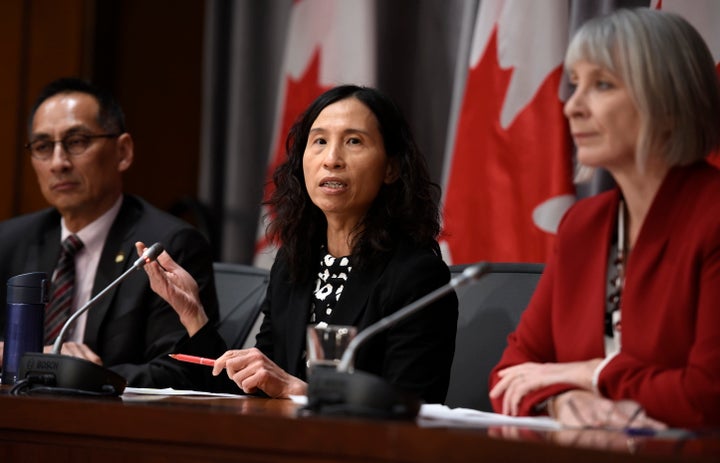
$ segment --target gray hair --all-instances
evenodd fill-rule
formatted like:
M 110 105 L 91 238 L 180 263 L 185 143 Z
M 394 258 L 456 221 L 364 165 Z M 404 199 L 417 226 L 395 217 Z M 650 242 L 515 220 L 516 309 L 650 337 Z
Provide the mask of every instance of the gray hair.
M 607 16 L 592 19 L 581 26 L 573 38 L 566 53 L 565 68 L 569 69 L 577 60 L 585 60 L 604 67 L 624 82 L 641 116 L 641 128 L 636 150 L 638 167 L 643 170 L 651 153 L 657 153 L 669 166 L 689 164 L 702 159 L 720 146 L 720 87 L 712 55 L 699 33 L 681 15 L 644 8 L 618 10 Z

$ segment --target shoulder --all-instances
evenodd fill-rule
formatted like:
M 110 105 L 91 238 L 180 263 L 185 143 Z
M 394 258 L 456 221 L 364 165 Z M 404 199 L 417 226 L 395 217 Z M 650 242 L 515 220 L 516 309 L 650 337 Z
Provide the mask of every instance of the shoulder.
M 681 198 L 692 198 L 695 204 L 701 203 L 706 207 L 720 208 L 720 202 L 716 200 L 720 195 L 720 170 L 703 161 L 687 166 L 677 167 L 671 170 L 666 181 L 668 190 L 670 195 Z
M 188 223 L 166 212 L 159 209 L 137 196 L 125 195 L 121 209 L 116 218 L 111 230 L 112 240 L 127 242 L 143 241 L 148 246 L 158 241 L 179 262 L 184 263 L 187 256 L 206 255 L 212 256 L 212 250 L 208 240 L 201 232 Z
M 26 214 L 19 216 L 0 222 L 0 236 L 7 237 L 16 234 L 21 234 L 24 238 L 37 232 L 41 232 L 51 227 L 59 227 L 60 223 L 60 214 L 53 208 L 47 208 L 40 211 Z
M 656 195 L 646 221 L 650 225 L 654 228 L 659 228 L 659 223 L 676 232 L 705 234 L 709 231 L 715 233 L 720 225 L 720 171 L 706 162 L 698 162 L 690 165 L 674 167 L 668 173 Z
M 201 236 L 201 233 L 191 225 L 183 220 L 159 209 L 143 199 L 136 196 L 126 195 L 116 221 L 116 226 L 124 226 L 135 225 L 136 233 L 157 239 L 171 237 L 176 235 Z
M 125 195 L 123 202 L 118 218 L 125 217 L 134 217 L 137 222 L 144 225 L 153 226 L 160 226 L 166 229 L 172 230 L 189 228 L 193 228 L 191 225 L 179 218 L 159 209 L 140 197 L 131 195 Z
M 389 256 L 384 270 L 382 274 L 391 279 L 401 281 L 413 281 L 417 282 L 426 281 L 438 281 L 445 282 L 450 280 L 450 272 L 447 265 L 431 246 L 419 246 L 414 244 L 409 241 L 402 241 L 396 247 Z
M 436 251 L 435 247 L 430 245 L 418 245 L 412 242 L 409 240 L 402 240 L 396 245 L 391 254 L 391 260 L 407 263 L 410 262 L 443 263 L 441 256 Z
M 569 231 L 573 232 L 579 229 L 584 229 L 588 227 L 594 227 L 608 219 L 609 215 L 614 213 L 614 209 L 613 204 L 618 204 L 619 192 L 616 188 L 590 197 L 581 199 L 572 205 L 565 214 L 562 219 L 558 228 L 558 236 L 563 235 Z
M 692 236 L 701 241 L 706 241 L 716 246 L 720 240 L 720 180 L 720 171 L 714 167 L 704 162 L 700 162 L 689 166 L 676 167 L 668 174 L 668 178 L 653 210 L 655 218 L 660 221 L 667 217 L 668 225 L 677 234 Z
M 372 274 L 363 275 L 367 280 L 374 282 L 367 286 L 373 304 L 378 305 L 386 314 L 394 311 L 426 295 L 448 283 L 451 278 L 450 269 L 432 247 L 416 246 L 407 241 L 397 247 L 389 258 L 385 267 L 377 270 Z M 444 322 L 452 319 L 453 333 L 456 318 L 444 318 L 449 314 L 457 315 L 458 298 L 454 292 L 450 291 L 432 305 L 438 318 L 436 329 L 440 329 Z M 432 319 L 431 312 L 426 309 L 426 320 Z
M 280 247 L 277 252 L 270 270 L 270 277 L 269 279 L 271 287 L 275 288 L 280 287 L 288 289 L 292 284 L 290 276 L 290 267 L 288 261 L 287 251 L 285 247 Z

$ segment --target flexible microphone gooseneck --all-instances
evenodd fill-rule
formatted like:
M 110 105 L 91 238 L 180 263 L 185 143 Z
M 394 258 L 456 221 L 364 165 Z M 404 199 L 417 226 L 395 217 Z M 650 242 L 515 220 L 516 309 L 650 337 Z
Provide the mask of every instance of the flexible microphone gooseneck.
M 155 243 L 144 251 L 142 255 L 135 261 L 131 267 L 116 279 L 100 292 L 92 298 L 73 314 L 65 323 L 62 328 L 53 345 L 52 354 L 60 354 L 61 347 L 64 340 L 65 333 L 75 320 L 93 306 L 109 292 L 123 281 L 132 273 L 136 270 L 141 268 L 147 263 L 154 262 L 163 251 L 163 246 L 159 243 Z
M 51 354 L 37 353 L 25 353 L 21 360 L 19 379 L 28 378 L 34 379 L 35 385 L 40 384 L 47 387 L 33 387 L 33 383 L 28 385 L 31 391 L 58 392 L 94 395 L 121 395 L 127 383 L 126 379 L 114 372 L 94 363 L 84 359 L 60 354 L 61 349 L 66 331 L 74 323 L 76 319 L 92 307 L 110 291 L 117 286 L 131 274 L 148 263 L 155 261 L 164 249 L 161 243 L 155 243 L 144 251 L 131 267 L 76 311 L 64 324 L 59 334 L 55 340 Z
M 317 369 L 308 380 L 308 409 L 318 414 L 339 415 L 353 415 L 370 417 L 400 419 L 414 419 L 419 409 L 420 401 L 396 389 L 380 377 L 361 371 L 354 371 L 353 365 L 355 353 L 358 347 L 371 337 L 420 310 L 455 289 L 469 283 L 477 281 L 493 269 L 493 264 L 483 262 L 466 268 L 460 275 L 452 278 L 449 282 L 388 316 L 381 319 L 364 329 L 350 342 L 336 369 Z

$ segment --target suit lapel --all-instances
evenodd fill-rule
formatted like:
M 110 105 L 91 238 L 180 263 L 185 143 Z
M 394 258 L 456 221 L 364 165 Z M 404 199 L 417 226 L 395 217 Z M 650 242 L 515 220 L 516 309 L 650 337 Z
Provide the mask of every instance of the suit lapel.
M 306 328 L 308 324 L 313 296 L 317 275 L 313 274 L 307 283 L 290 285 L 290 295 L 288 304 L 283 307 L 284 313 L 277 316 L 286 319 L 287 347 L 287 362 L 294 367 L 298 359 L 302 359 L 302 365 L 298 364 L 296 368 L 304 369 L 304 360 L 303 353 L 306 347 Z M 381 277 L 387 265 L 388 260 L 363 272 L 358 271 L 351 275 L 344 289 L 337 306 L 330 318 L 330 324 L 355 326 L 362 330 L 361 322 L 366 311 L 369 295 L 373 292 L 373 288 Z M 291 374 L 300 374 L 300 371 L 294 372 L 290 371 Z
M 140 213 L 125 196 L 121 209 L 111 227 L 100 257 L 92 291 L 93 297 L 101 291 L 127 270 L 134 261 L 134 243 L 132 238 Z M 107 293 L 92 309 L 88 311 L 85 334 L 85 342 L 89 345 L 97 345 L 97 337 L 102 323 L 105 318 L 117 290 L 117 286 Z
M 688 171 L 694 170 L 696 166 L 688 167 L 677 167 L 670 169 L 660 186 L 652 202 L 639 233 L 635 250 L 641 249 L 643 255 L 647 253 L 654 262 L 660 262 L 664 254 L 669 239 L 672 234 L 667 232 L 676 230 L 672 223 L 673 221 L 682 220 L 683 212 L 686 207 L 683 202 L 676 199 L 685 189 L 684 183 L 688 177 Z M 630 260 L 633 254 L 631 252 Z
M 369 295 L 372 291 L 371 289 L 376 283 L 381 274 L 384 269 L 377 266 L 371 270 L 363 272 L 358 271 L 354 274 L 351 273 L 346 285 L 335 309 L 330 317 L 331 324 L 344 325 L 359 326 L 361 320 L 366 308 Z
M 634 268 L 652 269 L 663 265 L 669 240 L 676 228 L 672 222 L 682 220 L 686 206 L 683 201 L 676 198 L 687 198 L 682 194 L 685 190 L 684 183 L 688 177 L 686 173 L 696 167 L 692 166 L 688 167 L 676 167 L 670 170 L 663 181 L 654 198 L 640 230 L 634 249 L 630 252 L 626 266 L 626 272 L 627 278 L 641 278 L 641 275 L 635 275 Z M 639 285 L 627 285 L 627 291 L 624 297 L 636 297 L 641 301 L 646 297 L 642 292 L 634 294 L 641 289 Z M 646 303 L 640 306 L 649 307 Z
M 27 266 L 25 270 L 29 272 L 39 271 L 46 272 L 49 280 L 51 279 L 60 254 L 61 231 L 59 217 L 55 224 L 45 230 L 42 235 L 40 242 L 31 244 L 28 249 Z
M 297 360 L 303 358 L 302 354 L 305 350 L 306 338 L 306 328 L 308 324 L 315 278 L 311 278 L 306 284 L 296 284 L 291 286 L 290 303 L 286 308 L 285 306 L 287 323 L 287 361 L 289 366 L 294 365 Z M 298 368 L 303 368 L 299 364 Z

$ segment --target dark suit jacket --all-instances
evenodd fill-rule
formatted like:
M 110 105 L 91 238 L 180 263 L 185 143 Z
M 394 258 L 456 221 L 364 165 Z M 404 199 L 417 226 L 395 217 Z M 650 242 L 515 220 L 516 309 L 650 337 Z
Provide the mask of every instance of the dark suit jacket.
M 144 271 L 138 270 L 88 310 L 84 342 L 103 359 L 104 365 L 125 377 L 131 386 L 188 388 L 193 384 L 188 375 L 205 373 L 199 368 L 189 368 L 166 358 L 186 332 L 173 309 L 151 290 Z M 212 253 L 208 243 L 199 232 L 184 222 L 154 207 L 137 197 L 125 196 L 120 210 L 110 230 L 101 255 L 91 295 L 97 294 L 130 267 L 137 258 L 134 243 L 140 240 L 149 245 L 159 241 L 176 261 L 198 280 L 204 308 L 213 323 L 219 317 L 212 268 Z M 59 256 L 61 231 L 59 213 L 53 208 L 0 222 L 0 281 L 4 282 L 12 276 L 28 272 L 41 271 L 51 276 Z M 0 286 L 0 300 L 6 301 L 6 284 Z M 0 310 L 0 324 L 4 335 L 5 310 Z
M 458 299 L 455 293 L 451 292 L 403 321 L 371 338 L 356 353 L 355 368 L 381 376 L 400 389 L 418 396 L 430 403 L 439 403 L 445 400 L 454 352 L 458 310 Z M 403 242 L 382 263 L 364 271 L 353 269 L 347 285 L 331 317 L 331 324 L 353 325 L 361 330 L 448 282 L 451 276 L 446 265 L 431 249 L 419 249 Z M 280 367 L 292 375 L 302 379 L 306 379 L 306 328 L 310 320 L 311 299 L 316 277 L 302 284 L 289 283 L 289 271 L 281 249 L 271 271 L 267 295 L 262 308 L 264 319 L 256 340 L 256 346 Z M 226 350 L 224 341 L 210 323 L 206 325 L 191 338 L 185 338 L 181 347 L 182 351 L 201 356 L 218 356 Z M 213 378 L 208 373 L 196 384 L 196 388 L 243 393 L 224 373 Z
M 652 203 L 626 265 L 626 283 L 622 296 L 621 351 L 600 372 L 598 386 L 600 394 L 613 400 L 632 399 L 640 403 L 649 416 L 678 427 L 717 427 L 720 423 L 720 262 L 720 172 L 701 161 L 691 166 L 673 168 L 666 176 Z M 604 321 L 609 248 L 616 225 L 619 191 L 613 190 L 579 202 L 565 215 L 558 231 L 557 250 L 548 263 L 534 295 L 515 332 L 510 335 L 504 355 L 491 375 L 491 386 L 498 382 L 498 370 L 525 362 L 572 362 L 604 357 Z M 553 384 L 528 393 L 521 402 L 520 413 L 531 414 L 534 406 L 548 397 L 575 387 L 569 384 Z M 492 402 L 497 411 L 502 408 L 502 396 Z
M 357 369 L 381 376 L 399 388 L 418 395 L 429 402 L 443 402 L 447 391 L 451 364 L 453 359 L 458 311 L 457 296 L 452 292 L 414 315 L 372 338 L 357 352 L 355 365 Z M 390 254 L 385 262 L 365 271 L 353 269 L 343 294 L 331 316 L 330 324 L 352 325 L 361 330 L 448 282 L 450 278 L 449 270 L 441 258 L 428 249 L 418 249 L 403 242 Z M 287 372 L 299 378 L 306 377 L 305 347 L 315 276 L 303 284 L 290 284 L 288 268 L 281 251 L 271 271 L 267 297 L 263 306 L 264 320 L 256 340 L 256 346 Z

